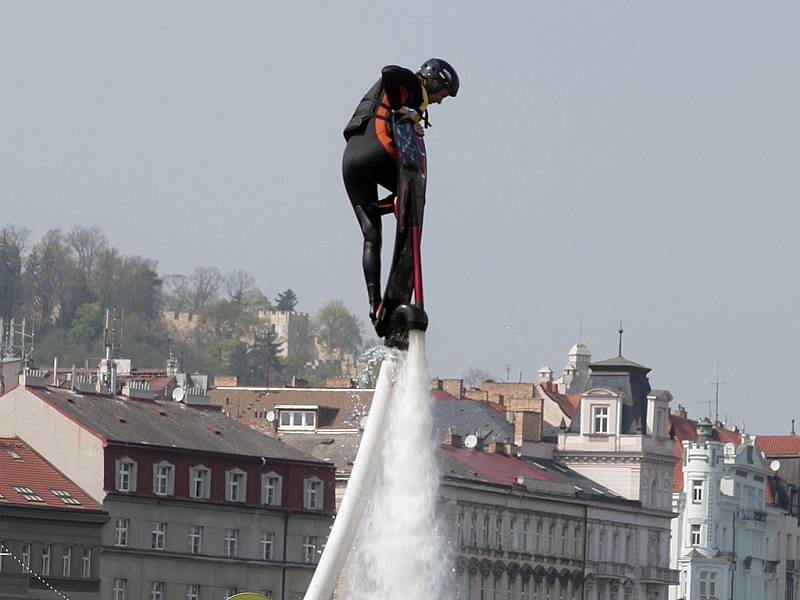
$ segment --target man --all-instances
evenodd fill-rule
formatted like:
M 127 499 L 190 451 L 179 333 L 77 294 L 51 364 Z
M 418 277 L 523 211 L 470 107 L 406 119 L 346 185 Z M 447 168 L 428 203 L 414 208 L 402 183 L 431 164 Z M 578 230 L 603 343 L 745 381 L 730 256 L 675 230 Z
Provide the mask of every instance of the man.
M 419 136 L 424 135 L 420 120 L 426 128 L 430 126 L 427 109 L 430 104 L 439 104 L 448 96 L 456 97 L 459 87 L 459 78 L 452 66 L 444 60 L 433 58 L 424 63 L 416 73 L 402 67 L 392 65 L 384 67 L 380 78 L 370 89 L 358 105 L 343 133 L 347 143 L 344 153 L 342 169 L 345 186 L 363 234 L 363 267 L 370 306 L 370 318 L 374 325 L 376 311 L 382 299 L 380 285 L 382 230 L 381 217 L 393 211 L 395 195 L 397 191 L 397 163 L 392 131 L 392 113 L 411 118 L 416 122 L 415 130 Z M 381 200 L 378 195 L 378 185 L 390 191 L 389 195 Z

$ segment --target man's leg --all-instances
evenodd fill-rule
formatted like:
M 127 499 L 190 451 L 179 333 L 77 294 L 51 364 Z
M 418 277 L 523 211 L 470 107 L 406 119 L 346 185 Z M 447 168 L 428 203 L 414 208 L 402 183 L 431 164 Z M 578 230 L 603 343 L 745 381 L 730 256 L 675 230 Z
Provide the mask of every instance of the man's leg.
M 381 215 L 377 205 L 373 203 L 365 206 L 357 205 L 354 209 L 360 225 L 364 239 L 362 263 L 370 305 L 370 318 L 374 317 L 375 312 L 382 299 L 380 288 L 381 264 L 382 230 Z

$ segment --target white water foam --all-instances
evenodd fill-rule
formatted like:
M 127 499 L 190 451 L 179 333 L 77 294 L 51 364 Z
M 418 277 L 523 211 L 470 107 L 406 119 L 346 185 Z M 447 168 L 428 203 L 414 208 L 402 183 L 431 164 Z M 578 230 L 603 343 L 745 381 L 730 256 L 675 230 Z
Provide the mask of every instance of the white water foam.
M 439 471 L 436 460 L 436 442 L 433 438 L 432 400 L 426 362 L 424 332 L 411 330 L 408 353 L 398 353 L 394 375 L 395 379 L 384 437 L 384 445 L 373 495 L 369 502 L 355 546 L 355 559 L 350 569 L 347 592 L 342 597 L 351 600 L 438 600 L 455 596 L 451 582 L 451 555 L 443 535 L 439 510 Z

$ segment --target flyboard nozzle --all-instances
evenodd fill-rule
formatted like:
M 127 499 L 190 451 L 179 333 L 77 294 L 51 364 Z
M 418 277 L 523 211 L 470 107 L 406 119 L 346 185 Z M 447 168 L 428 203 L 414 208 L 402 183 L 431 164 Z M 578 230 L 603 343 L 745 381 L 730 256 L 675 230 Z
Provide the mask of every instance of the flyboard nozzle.
M 428 316 L 424 310 L 420 305 L 412 304 L 404 304 L 397 307 L 390 317 L 389 333 L 386 335 L 385 344 L 388 347 L 394 347 L 403 350 L 408 349 L 408 332 L 413 329 L 415 330 L 426 331 L 428 326 Z

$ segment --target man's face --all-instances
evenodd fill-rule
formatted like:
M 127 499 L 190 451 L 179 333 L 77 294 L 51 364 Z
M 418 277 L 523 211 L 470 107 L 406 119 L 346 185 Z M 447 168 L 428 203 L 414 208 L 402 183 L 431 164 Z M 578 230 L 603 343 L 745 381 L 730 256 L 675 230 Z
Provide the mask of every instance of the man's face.
M 428 99 L 430 104 L 440 104 L 444 99 L 450 95 L 446 88 L 442 87 L 442 88 L 434 92 L 428 92 Z

